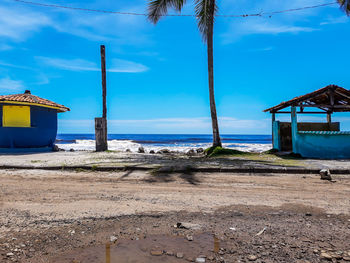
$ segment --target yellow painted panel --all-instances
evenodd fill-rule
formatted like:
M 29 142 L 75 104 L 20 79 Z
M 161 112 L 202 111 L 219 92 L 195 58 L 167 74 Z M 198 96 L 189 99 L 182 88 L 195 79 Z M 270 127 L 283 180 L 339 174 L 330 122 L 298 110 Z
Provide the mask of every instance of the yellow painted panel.
M 4 105 L 3 108 L 3 127 L 30 127 L 31 125 L 30 112 L 30 107 L 28 106 L 12 106 Z

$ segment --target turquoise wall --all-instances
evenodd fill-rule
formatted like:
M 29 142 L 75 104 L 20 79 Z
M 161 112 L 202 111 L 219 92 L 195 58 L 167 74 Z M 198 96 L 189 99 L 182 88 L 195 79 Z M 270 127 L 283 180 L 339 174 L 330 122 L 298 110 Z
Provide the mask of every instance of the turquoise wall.
M 275 121 L 274 120 L 272 129 L 273 137 L 273 149 L 279 150 L 279 151 L 281 150 L 280 137 L 280 123 L 279 121 Z
M 296 142 L 297 152 L 304 157 L 326 159 L 350 159 L 350 132 L 335 132 L 325 131 L 315 132 L 299 131 L 294 139 L 292 140 Z
M 299 154 L 304 157 L 310 158 L 331 159 L 350 159 L 350 132 L 332 131 L 298 131 L 297 122 L 296 107 L 291 107 L 291 120 L 293 152 Z

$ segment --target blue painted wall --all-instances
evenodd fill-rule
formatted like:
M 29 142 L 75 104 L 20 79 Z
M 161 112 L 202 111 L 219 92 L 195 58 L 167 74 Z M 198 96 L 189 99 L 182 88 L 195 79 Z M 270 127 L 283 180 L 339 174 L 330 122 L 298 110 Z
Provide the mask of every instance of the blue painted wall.
M 31 148 L 48 147 L 52 147 L 56 139 L 57 131 L 57 111 L 53 109 L 35 106 L 31 106 L 31 128 L 3 127 L 2 126 L 2 106 L 1 104 L 0 117 L 1 115 L 0 128 L 0 148 Z
M 279 121 L 275 121 L 274 120 L 272 129 L 273 135 L 273 149 L 279 150 L 279 151 L 281 150 L 280 137 L 280 123 Z
M 304 157 L 312 158 L 329 159 L 350 159 L 350 132 L 304 132 L 302 131 L 297 133 L 296 147 L 297 145 L 297 153 L 301 154 Z
M 350 132 L 332 131 L 298 131 L 297 122 L 296 107 L 291 107 L 291 122 L 292 136 L 293 152 L 299 154 L 303 157 L 309 158 L 330 159 L 350 159 Z

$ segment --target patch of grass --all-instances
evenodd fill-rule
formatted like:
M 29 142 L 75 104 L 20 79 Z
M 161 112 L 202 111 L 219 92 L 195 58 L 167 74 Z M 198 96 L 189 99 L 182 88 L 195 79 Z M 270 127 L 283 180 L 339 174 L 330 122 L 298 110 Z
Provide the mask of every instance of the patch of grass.
M 91 169 L 92 171 L 96 171 L 98 167 L 97 165 L 92 165 Z
M 107 150 L 104 152 L 109 153 L 115 153 L 119 151 L 111 150 Z
M 234 155 L 249 155 L 249 153 L 237 150 L 224 148 L 220 147 L 210 147 L 205 150 L 205 154 L 209 157 L 227 156 Z
M 273 154 L 278 153 L 278 150 L 276 149 L 272 149 L 265 151 L 262 153 L 267 154 Z
M 39 163 L 43 161 L 40 160 L 31 160 L 31 163 Z

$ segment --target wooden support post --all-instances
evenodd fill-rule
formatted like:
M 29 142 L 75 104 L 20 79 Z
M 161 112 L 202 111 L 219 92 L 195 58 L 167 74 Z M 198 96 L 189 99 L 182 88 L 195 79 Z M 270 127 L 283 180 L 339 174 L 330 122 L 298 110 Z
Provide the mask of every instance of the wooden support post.
M 331 114 L 333 113 L 327 113 L 327 121 L 330 126 L 332 121 L 331 118 Z
M 106 72 L 105 55 L 105 46 L 103 45 L 102 44 L 100 48 L 101 56 L 101 63 L 102 81 L 102 88 L 103 106 L 103 113 L 102 117 L 105 118 L 107 118 L 107 114 L 106 97 L 107 93 L 106 88 Z
M 103 101 L 102 118 L 95 118 L 95 132 L 96 150 L 97 152 L 104 151 L 108 150 L 107 137 L 107 116 L 106 95 L 107 94 L 106 87 L 106 74 L 105 53 L 105 46 L 101 45 L 100 49 L 101 55 L 101 61 L 102 83 L 102 93 Z
M 95 135 L 96 147 L 96 151 L 99 152 L 108 150 L 107 143 L 107 126 L 106 119 L 104 118 L 95 118 Z

